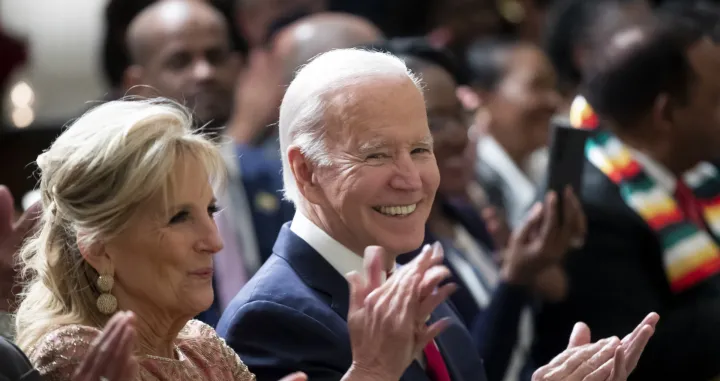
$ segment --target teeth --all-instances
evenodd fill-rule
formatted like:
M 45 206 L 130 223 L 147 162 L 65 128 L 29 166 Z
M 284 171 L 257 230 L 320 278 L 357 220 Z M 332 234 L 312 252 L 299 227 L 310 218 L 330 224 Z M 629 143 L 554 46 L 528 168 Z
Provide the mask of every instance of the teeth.
M 410 214 L 416 210 L 417 204 L 410 204 L 412 205 L 400 206 L 383 206 L 376 208 L 379 212 L 386 215 L 397 216 L 402 216 Z

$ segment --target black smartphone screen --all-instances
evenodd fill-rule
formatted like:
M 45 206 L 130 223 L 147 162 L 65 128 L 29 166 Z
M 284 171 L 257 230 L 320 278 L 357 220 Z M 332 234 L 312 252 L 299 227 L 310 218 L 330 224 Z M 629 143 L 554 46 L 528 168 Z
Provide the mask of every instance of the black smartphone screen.
M 547 192 L 551 190 L 556 192 L 558 197 L 558 217 L 561 225 L 563 222 L 563 203 L 564 190 L 569 184 L 578 197 L 582 183 L 583 170 L 584 166 L 585 146 L 589 131 L 572 127 L 568 119 L 562 118 L 555 118 L 551 122 L 550 149 L 546 185 L 547 183 Z

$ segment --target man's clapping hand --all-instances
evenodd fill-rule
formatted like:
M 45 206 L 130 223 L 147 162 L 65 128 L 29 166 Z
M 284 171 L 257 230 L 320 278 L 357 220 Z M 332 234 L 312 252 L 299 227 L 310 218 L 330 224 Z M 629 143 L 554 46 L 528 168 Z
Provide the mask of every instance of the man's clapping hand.
M 441 320 L 429 326 L 425 324 L 432 311 L 444 301 L 457 287 L 453 284 L 439 285 L 450 276 L 449 270 L 442 265 L 443 255 L 441 246 L 437 244 L 431 247 L 427 245 L 413 261 L 397 270 L 384 284 L 382 279 L 387 256 L 383 249 L 378 247 L 370 247 L 366 249 L 364 257 L 366 272 L 366 280 L 356 273 L 348 274 L 351 292 L 348 320 L 353 356 L 353 364 L 344 379 L 398 380 L 414 359 L 430 341 L 447 327 L 449 321 Z
M 643 351 L 654 332 L 659 316 L 655 313 L 651 313 L 638 325 L 634 331 L 621 340 L 616 337 L 601 340 L 595 343 L 590 343 L 591 337 L 589 328 L 583 323 L 576 324 L 571 335 L 568 348 L 546 365 L 538 369 L 533 375 L 532 381 L 626 381 L 631 372 L 635 369 Z

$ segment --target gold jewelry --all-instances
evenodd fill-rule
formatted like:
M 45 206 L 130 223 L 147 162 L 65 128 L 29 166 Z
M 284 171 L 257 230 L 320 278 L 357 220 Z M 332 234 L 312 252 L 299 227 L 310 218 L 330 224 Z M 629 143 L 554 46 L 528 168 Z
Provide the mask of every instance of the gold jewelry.
M 110 275 L 100 275 L 98 278 L 96 283 L 101 293 L 97 300 L 97 306 L 100 312 L 106 315 L 112 315 L 117 309 L 117 299 L 110 292 L 114 284 L 114 278 Z

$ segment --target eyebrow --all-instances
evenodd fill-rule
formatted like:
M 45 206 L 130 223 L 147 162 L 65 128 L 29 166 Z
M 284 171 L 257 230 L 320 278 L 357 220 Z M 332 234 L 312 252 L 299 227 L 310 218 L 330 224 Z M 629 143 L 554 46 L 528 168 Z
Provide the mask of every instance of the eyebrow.
M 391 145 L 392 143 L 385 139 L 380 138 L 376 138 L 368 141 L 360 145 L 359 152 L 365 152 L 374 151 L 380 149 L 385 148 Z M 413 146 L 420 145 L 428 146 L 432 146 L 434 141 L 432 135 L 426 135 L 420 140 L 412 144 Z
M 183 203 L 185 204 L 179 204 L 173 205 L 167 210 L 174 211 L 175 214 L 178 211 L 184 210 L 191 209 L 193 205 L 191 204 Z M 218 204 L 216 203 L 218 202 L 216 198 L 216 197 L 213 197 L 208 205 Z

